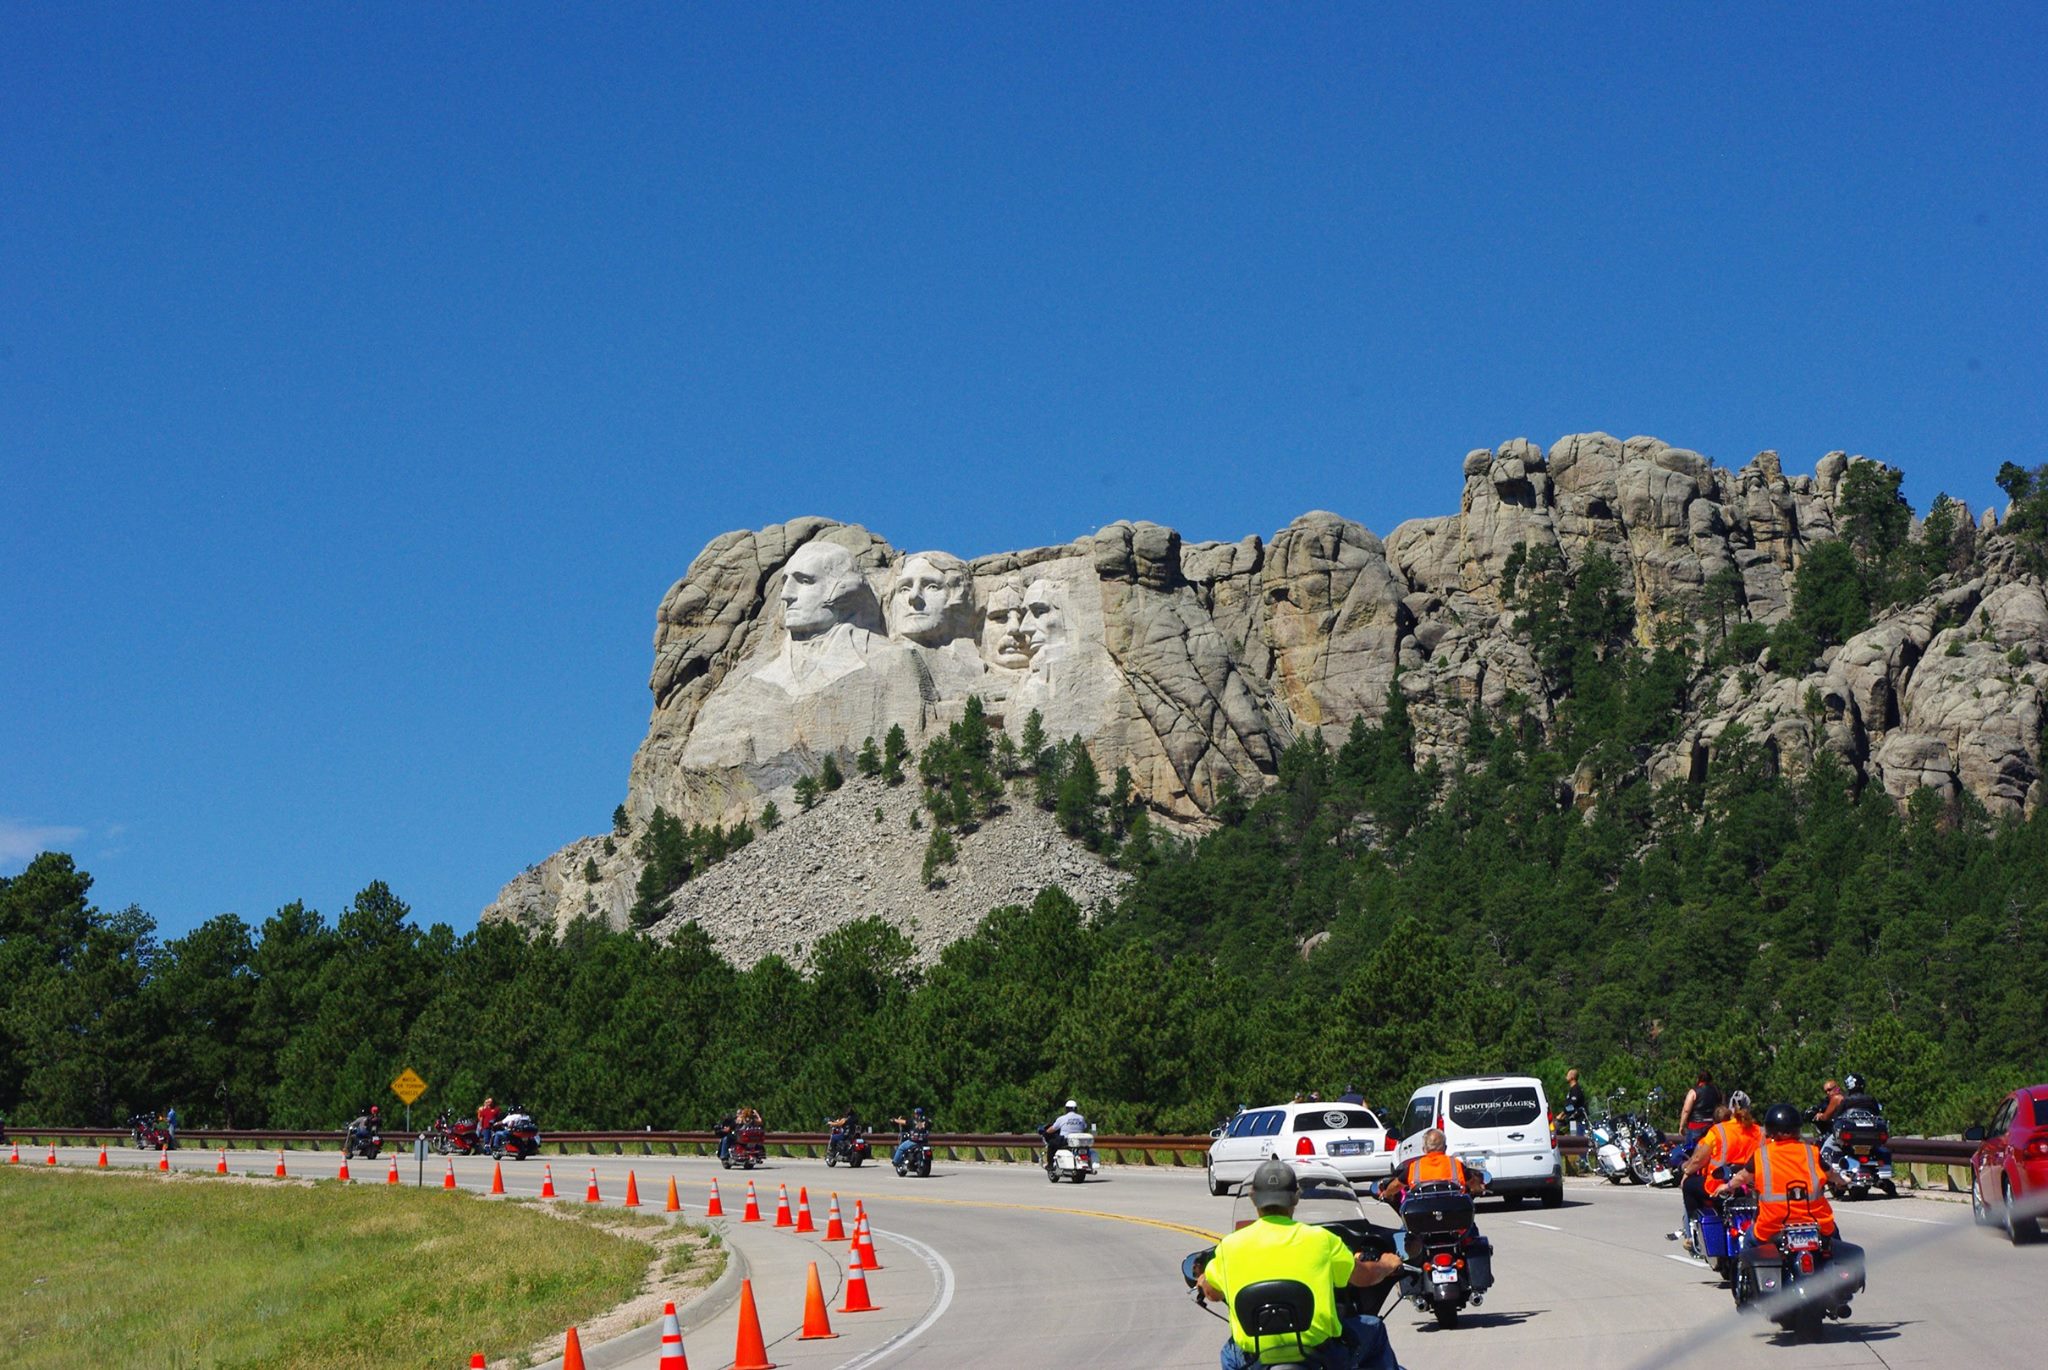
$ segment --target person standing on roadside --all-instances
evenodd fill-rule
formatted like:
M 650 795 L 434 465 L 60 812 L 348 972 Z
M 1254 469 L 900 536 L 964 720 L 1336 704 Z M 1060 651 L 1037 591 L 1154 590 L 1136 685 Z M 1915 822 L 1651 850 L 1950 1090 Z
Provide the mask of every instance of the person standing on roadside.
M 494 1148 L 494 1129 L 500 1115 L 493 1098 L 487 1096 L 477 1110 L 476 1119 L 478 1144 L 481 1149 L 488 1151 Z
M 167 1149 L 175 1149 L 177 1132 L 180 1120 L 175 1105 L 167 1106 L 165 1114 L 165 1122 L 167 1145 Z
M 1572 1068 L 1566 1072 L 1566 1087 L 1563 1098 L 1562 1117 L 1567 1135 L 1583 1138 L 1589 1135 L 1590 1116 L 1587 1096 L 1581 1084 L 1578 1069 Z M 1577 1163 L 1579 1171 L 1584 1174 L 1593 1169 L 1591 1154 L 1581 1153 Z

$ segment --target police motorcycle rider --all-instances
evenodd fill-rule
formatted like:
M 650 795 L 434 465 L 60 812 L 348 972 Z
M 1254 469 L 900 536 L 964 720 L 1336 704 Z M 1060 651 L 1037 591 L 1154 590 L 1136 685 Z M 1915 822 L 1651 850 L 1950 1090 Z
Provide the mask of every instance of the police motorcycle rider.
M 1824 1158 L 1820 1150 L 1800 1137 L 1802 1118 L 1798 1109 L 1787 1102 L 1770 1105 L 1763 1118 L 1764 1139 L 1749 1166 L 1731 1177 L 1731 1183 L 1753 1186 L 1758 1196 L 1757 1220 L 1744 1240 L 1745 1257 L 1753 1258 L 1757 1246 L 1774 1241 L 1788 1226 L 1811 1224 L 1820 1229 L 1829 1258 L 1838 1266 L 1861 1273 L 1865 1266 L 1864 1249 L 1841 1238 L 1826 1191 L 1843 1192 L 1845 1179 Z M 1796 1185 L 1804 1188 L 1807 1198 L 1795 1199 L 1788 1193 Z
M 900 1128 L 900 1139 L 892 1155 L 892 1164 L 901 1171 L 916 1148 L 927 1143 L 931 1132 L 931 1123 L 925 1109 L 920 1106 L 914 1108 L 909 1118 L 898 1116 L 890 1120 Z
M 1065 1112 L 1039 1130 L 1046 1142 L 1045 1168 L 1050 1175 L 1055 1169 L 1055 1158 L 1058 1151 L 1071 1148 L 1070 1137 L 1075 1134 L 1091 1131 L 1086 1119 L 1078 1110 L 1077 1100 L 1070 1098 L 1064 1102 Z
M 1297 1363 L 1312 1370 L 1399 1370 L 1381 1319 L 1370 1316 L 1339 1317 L 1334 1293 L 1338 1285 L 1369 1287 L 1401 1274 L 1401 1256 L 1391 1251 L 1373 1259 L 1354 1252 L 1329 1229 L 1296 1222 L 1292 1216 L 1299 1198 L 1299 1180 L 1292 1166 L 1270 1157 L 1253 1172 L 1249 1192 L 1259 1218 L 1220 1240 L 1197 1284 L 1203 1298 L 1222 1303 L 1230 1315 L 1231 1335 L 1222 1348 L 1220 1363 L 1223 1370 L 1273 1363 Z M 1293 1280 L 1307 1286 L 1314 1299 L 1314 1314 L 1309 1330 L 1300 1337 L 1305 1355 L 1295 1362 L 1294 1334 L 1262 1339 L 1247 1333 L 1238 1319 L 1234 1296 L 1248 1285 L 1271 1280 Z

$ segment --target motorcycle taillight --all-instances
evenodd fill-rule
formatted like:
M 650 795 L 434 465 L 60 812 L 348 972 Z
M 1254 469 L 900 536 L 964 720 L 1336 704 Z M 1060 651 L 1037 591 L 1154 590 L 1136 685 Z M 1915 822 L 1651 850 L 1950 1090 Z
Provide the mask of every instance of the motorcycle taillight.
M 1887 1132 L 1879 1132 L 1876 1137 L 1876 1144 L 1881 1146 L 1887 1144 L 1889 1139 Z
M 1814 1257 L 1809 1251 L 1799 1255 L 1800 1272 L 1808 1274 L 1812 1273 L 1814 1269 Z
M 1453 1258 L 1451 1253 L 1446 1250 L 1435 1253 L 1432 1259 L 1434 1264 L 1438 1266 L 1449 1266 L 1453 1264 Z

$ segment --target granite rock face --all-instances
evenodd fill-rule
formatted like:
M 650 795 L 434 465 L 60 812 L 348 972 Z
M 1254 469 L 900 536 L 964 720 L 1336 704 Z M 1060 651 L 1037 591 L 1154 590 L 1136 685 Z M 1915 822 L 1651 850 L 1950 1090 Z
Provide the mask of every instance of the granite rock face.
M 1199 825 L 1225 778 L 1250 791 L 1264 785 L 1290 742 L 1316 729 L 1337 746 L 1355 719 L 1378 720 L 1394 687 L 1403 692 L 1424 758 L 1457 749 L 1473 705 L 1493 706 L 1518 693 L 1540 718 L 1554 705 L 1502 594 L 1502 573 L 1518 547 L 1554 549 L 1571 572 L 1596 555 L 1613 560 L 1634 599 L 1642 640 L 1696 622 L 1709 593 L 1732 620 L 1772 624 L 1786 615 L 1805 550 L 1835 533 L 1836 499 L 1853 458 L 1830 452 L 1810 476 L 1787 476 L 1769 451 L 1733 472 L 1655 438 L 1565 436 L 1546 451 L 1521 438 L 1464 457 L 1459 512 L 1401 524 L 1383 539 L 1335 513 L 1309 512 L 1267 540 L 1191 544 L 1155 523 L 1117 523 L 1075 543 L 963 560 L 943 552 L 903 552 L 864 528 L 812 517 L 714 539 L 662 599 L 656 620 L 650 728 L 632 762 L 624 805 L 636 832 L 659 806 L 686 822 L 735 824 L 772 800 L 792 815 L 794 782 L 900 725 L 914 749 L 958 717 L 972 695 L 1013 739 L 1035 711 L 1052 739 L 1082 738 L 1105 779 L 1123 766 L 1160 820 Z M 1792 679 L 1755 666 L 1700 683 L 1683 739 L 1648 759 L 1651 779 L 1700 778 L 1732 724 L 1795 771 L 1825 748 L 1889 794 L 1968 792 L 1998 813 L 2028 812 L 2041 801 L 2041 683 L 2048 679 L 2048 599 L 2011 558 L 1989 557 L 1975 580 L 1947 582 L 1829 654 L 1822 671 Z M 586 915 L 623 923 L 639 868 L 630 843 L 576 842 L 511 882 L 484 915 L 551 929 Z M 1111 889 L 1114 875 L 1049 828 L 1004 888 L 1075 882 L 1090 862 Z M 720 937 L 743 923 L 774 943 L 748 899 L 766 875 L 716 899 L 692 882 L 680 904 Z M 915 881 L 866 911 L 951 929 Z M 854 876 L 828 856 L 806 877 L 844 889 Z M 799 917 L 789 939 L 819 930 Z

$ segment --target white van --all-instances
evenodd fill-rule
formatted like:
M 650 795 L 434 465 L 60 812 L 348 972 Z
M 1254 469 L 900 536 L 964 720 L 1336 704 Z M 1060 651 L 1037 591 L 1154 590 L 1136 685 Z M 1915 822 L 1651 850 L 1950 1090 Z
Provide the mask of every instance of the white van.
M 1529 1194 L 1539 1195 L 1546 1208 L 1563 1203 L 1562 1165 L 1542 1081 L 1530 1076 L 1491 1076 L 1435 1081 L 1413 1091 L 1401 1125 L 1402 1139 L 1396 1153 L 1396 1168 L 1422 1154 L 1422 1133 L 1435 1126 L 1446 1134 L 1447 1152 L 1488 1175 L 1489 1191 L 1513 1205 Z

